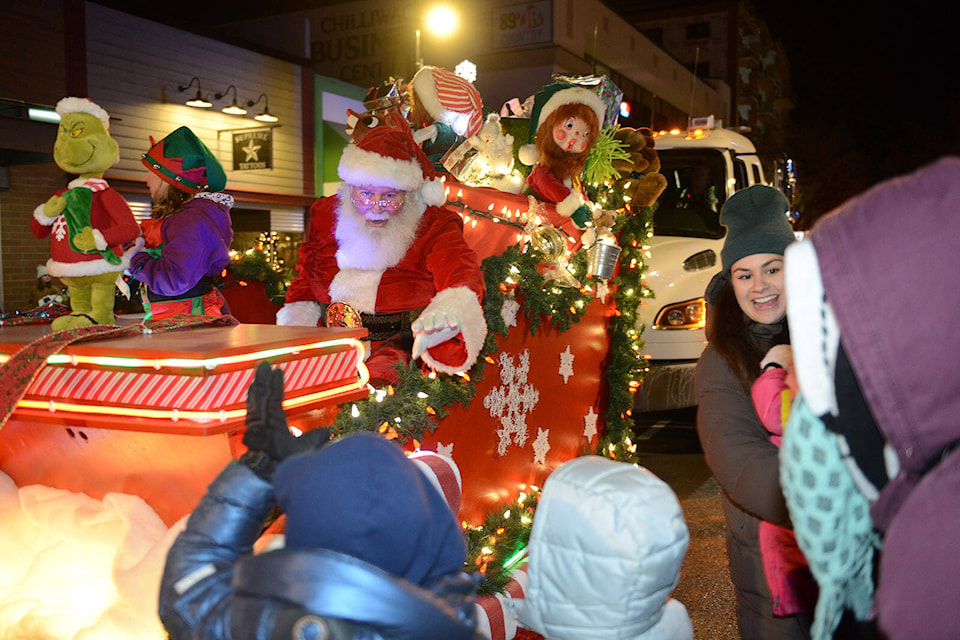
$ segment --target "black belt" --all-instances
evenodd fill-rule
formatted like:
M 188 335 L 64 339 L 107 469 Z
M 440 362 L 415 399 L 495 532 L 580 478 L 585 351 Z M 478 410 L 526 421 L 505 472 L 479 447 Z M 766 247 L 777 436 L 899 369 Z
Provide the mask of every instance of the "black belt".
M 410 328 L 413 322 L 421 314 L 422 308 L 413 310 L 390 313 L 360 313 L 362 326 L 368 330 L 367 339 L 371 341 L 380 341 L 389 339 L 400 333 L 408 334 L 412 337 L 412 332 Z M 328 304 L 321 304 L 321 316 L 325 318 Z

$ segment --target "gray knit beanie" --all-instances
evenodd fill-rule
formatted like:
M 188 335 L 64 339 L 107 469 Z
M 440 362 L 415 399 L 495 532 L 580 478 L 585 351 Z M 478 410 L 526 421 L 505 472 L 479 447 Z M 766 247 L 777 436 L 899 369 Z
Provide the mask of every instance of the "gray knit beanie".
M 764 185 L 754 185 L 736 193 L 727 200 L 721 210 L 720 223 L 727 228 L 727 233 L 721 253 L 723 272 L 729 273 L 731 266 L 742 258 L 755 254 L 766 253 L 783 255 L 786 247 L 795 240 L 794 232 L 785 214 L 789 208 L 789 203 L 783 193 L 775 188 Z

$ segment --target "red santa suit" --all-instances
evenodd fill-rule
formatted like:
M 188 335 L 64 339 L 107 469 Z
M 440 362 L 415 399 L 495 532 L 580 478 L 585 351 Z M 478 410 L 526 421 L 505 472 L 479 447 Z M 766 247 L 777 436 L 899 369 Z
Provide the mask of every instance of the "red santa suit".
M 439 342 L 424 338 L 427 349 L 420 356 L 432 368 L 447 373 L 463 372 L 473 366 L 487 336 L 481 304 L 485 289 L 478 257 L 464 241 L 460 216 L 439 207 L 445 200 L 441 183 L 436 180 L 432 166 L 406 129 L 376 128 L 345 150 L 338 171 L 347 184 L 338 195 L 320 199 L 312 206 L 310 232 L 299 252 L 296 277 L 288 290 L 285 305 L 277 314 L 278 325 L 323 325 L 326 304 L 344 302 L 360 313 L 370 334 L 371 351 L 366 363 L 373 379 L 397 382 L 395 363 L 410 358 L 410 335 L 426 334 L 417 318 L 447 318 L 459 331 Z M 381 233 L 368 235 L 363 229 L 364 222 L 349 201 L 350 185 L 384 186 L 406 191 L 406 201 Z

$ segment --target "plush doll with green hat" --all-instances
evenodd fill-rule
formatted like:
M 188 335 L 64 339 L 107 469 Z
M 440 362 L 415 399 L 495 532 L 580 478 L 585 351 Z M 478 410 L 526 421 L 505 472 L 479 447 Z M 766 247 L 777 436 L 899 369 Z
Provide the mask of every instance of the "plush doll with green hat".
M 119 193 L 110 188 L 102 174 L 119 160 L 119 146 L 109 133 L 109 116 L 104 109 L 86 98 L 68 97 L 57 102 L 56 111 L 61 117 L 54 149 L 54 160 L 59 168 L 78 177 L 35 209 L 31 222 L 31 230 L 37 238 L 50 238 L 50 258 L 44 267 L 51 277 L 58 278 L 67 286 L 72 313 L 53 320 L 52 330 L 59 330 L 97 324 L 114 324 L 115 286 L 130 260 L 124 255 L 123 247 L 137 238 L 140 231 L 131 209 Z
M 565 83 L 555 83 L 546 86 L 535 95 L 531 116 L 529 143 L 522 146 L 518 154 L 520 161 L 527 165 L 535 165 L 526 180 L 525 192 L 543 201 L 555 203 L 557 212 L 565 218 L 570 218 L 579 230 L 587 227 L 593 218 L 593 210 L 588 201 L 581 179 L 590 150 L 595 144 L 605 116 L 605 107 L 599 95 L 588 89 Z
M 153 202 L 152 218 L 142 223 L 144 247 L 131 258 L 130 274 L 143 285 L 141 293 L 147 320 L 157 320 L 179 314 L 208 315 L 216 316 L 230 314 L 226 302 L 215 286 L 215 281 L 230 262 L 229 250 L 233 235 L 230 216 L 234 198 L 222 191 L 227 183 L 224 169 L 210 149 L 187 127 L 180 127 L 158 142 L 151 141 L 152 145 L 141 160 L 148 170 L 146 180 Z

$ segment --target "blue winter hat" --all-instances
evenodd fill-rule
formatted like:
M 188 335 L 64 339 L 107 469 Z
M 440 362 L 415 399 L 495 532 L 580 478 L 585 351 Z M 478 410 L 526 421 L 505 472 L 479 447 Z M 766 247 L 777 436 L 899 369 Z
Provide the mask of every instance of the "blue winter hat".
M 292 456 L 281 463 L 275 472 L 274 485 L 277 501 L 286 514 L 286 547 L 296 549 L 329 549 L 350 555 L 425 587 L 441 576 L 462 570 L 466 555 L 463 535 L 447 503 L 426 477 L 398 446 L 373 433 L 359 432 L 336 441 L 319 450 Z
M 731 266 L 742 258 L 752 255 L 765 253 L 783 255 L 787 246 L 795 240 L 794 232 L 786 216 L 789 207 L 789 203 L 783 193 L 777 189 L 764 185 L 754 185 L 736 193 L 726 201 L 721 210 L 720 223 L 727 228 L 727 233 L 721 253 L 723 272 L 729 273 Z

